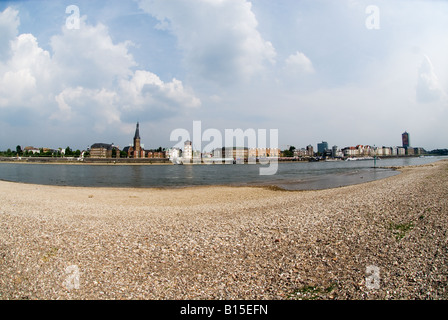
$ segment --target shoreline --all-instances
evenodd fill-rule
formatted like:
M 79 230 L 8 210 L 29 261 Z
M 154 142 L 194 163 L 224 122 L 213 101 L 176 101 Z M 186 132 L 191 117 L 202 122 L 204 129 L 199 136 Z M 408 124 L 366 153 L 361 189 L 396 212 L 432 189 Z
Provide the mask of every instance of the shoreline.
M 41 184 L 32 182 L 16 181 L 4 179 L 0 178 L 0 182 L 14 183 L 21 184 L 41 186 L 58 187 L 89 188 L 102 188 L 106 190 L 117 189 L 131 190 L 134 189 L 150 189 L 164 190 L 187 189 L 216 187 L 231 188 L 267 188 L 271 190 L 284 191 L 303 191 L 324 190 L 343 187 L 353 185 L 358 185 L 388 178 L 397 174 L 391 174 L 376 178 L 368 178 L 364 180 L 356 182 L 355 180 L 357 177 L 351 178 L 351 180 L 346 177 L 344 181 L 336 183 L 332 181 L 335 177 L 329 179 L 325 176 L 312 179 L 292 180 L 294 181 L 284 180 L 280 180 L 276 182 L 253 182 L 239 183 L 237 182 L 225 184 L 177 185 L 145 186 L 135 187 L 137 186 L 96 186 L 74 185 L 66 185 L 62 184 L 58 185 L 50 184 Z M 393 166 L 395 167 L 375 167 L 378 169 L 388 170 L 400 174 L 401 167 Z M 370 173 L 365 170 L 363 175 L 359 178 L 364 179 L 365 173 Z M 353 175 L 353 173 L 348 173 L 347 175 Z
M 66 187 L 26 184 L 0 181 L 0 299 L 98 299 L 163 300 L 167 299 L 286 300 L 311 299 L 337 300 L 402 299 L 431 299 L 440 300 L 448 298 L 448 253 L 446 247 L 448 224 L 448 190 L 442 187 L 448 185 L 448 160 L 441 160 L 433 163 L 400 168 L 401 174 L 361 184 L 323 190 L 289 191 L 255 187 L 201 186 L 191 188 L 167 189 Z M 370 265 L 379 269 L 379 283 L 376 289 L 370 288 L 366 269 Z M 79 281 L 77 289 L 68 283 L 73 268 L 79 272 Z
M 42 164 L 75 165 L 144 165 L 175 165 L 174 163 L 164 158 L 147 158 L 143 159 L 121 158 L 118 159 L 114 158 L 86 158 L 88 161 L 82 161 L 74 159 L 68 159 L 64 158 L 60 159 L 54 158 L 43 158 L 35 157 L 18 159 L 14 159 L 6 157 L 0 157 L 0 163 L 21 164 Z M 419 158 L 419 155 L 413 155 L 411 156 L 387 156 L 381 159 L 404 159 Z M 277 163 L 308 163 L 313 161 L 305 160 L 296 160 L 292 159 L 290 160 L 277 160 Z M 226 163 L 212 163 L 203 162 L 199 163 L 184 163 L 181 165 L 230 165 Z M 314 162 L 327 162 L 324 160 L 314 161 Z M 264 165 L 258 162 L 257 161 L 256 165 Z M 337 160 L 341 162 L 346 160 Z M 246 162 L 242 164 L 251 164 Z M 429 158 L 433 156 L 425 156 Z M 374 160 L 366 160 L 370 162 Z M 357 161 L 363 161 L 362 159 Z

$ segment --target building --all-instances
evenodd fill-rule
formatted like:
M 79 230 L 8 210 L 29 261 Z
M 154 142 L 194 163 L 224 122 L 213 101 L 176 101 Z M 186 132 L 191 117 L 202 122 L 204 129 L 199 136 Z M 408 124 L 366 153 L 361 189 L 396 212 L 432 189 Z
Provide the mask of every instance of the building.
M 397 155 L 400 156 L 404 156 L 406 153 L 406 149 L 402 147 L 397 147 Z
M 307 152 L 307 155 L 311 157 L 315 156 L 314 155 L 314 150 L 312 145 L 308 145 L 306 148 Z
M 338 148 L 335 144 L 332 148 L 332 157 L 334 158 L 338 156 Z
M 119 157 L 119 150 L 112 145 L 114 144 L 100 143 L 94 143 L 90 148 L 89 153 L 90 151 L 90 157 L 93 158 L 112 158 L 112 152 L 114 148 L 117 150 L 116 155 L 117 153 Z
M 29 155 L 31 153 L 35 154 L 38 153 L 38 154 L 40 153 L 40 149 L 38 148 L 36 148 L 32 146 L 29 146 L 25 147 L 23 151 L 25 151 L 23 152 L 27 151 Z
M 191 161 L 193 157 L 193 152 L 192 143 L 190 140 L 186 140 L 184 144 L 184 149 L 182 152 L 182 156 L 183 160 L 187 162 L 191 162 Z
M 293 154 L 295 158 L 299 158 L 304 157 L 308 155 L 307 152 L 308 151 L 304 148 L 299 148 L 301 149 L 295 149 L 293 153 Z
M 171 148 L 166 151 L 166 157 L 169 158 L 170 161 L 172 161 L 176 159 L 181 157 L 182 154 L 182 150 L 178 148 Z
M 276 157 L 278 158 L 280 156 L 281 150 L 278 148 L 269 148 L 269 157 Z
M 382 155 L 385 156 L 389 156 L 391 155 L 391 151 L 390 147 L 387 147 L 383 146 L 382 149 Z
M 327 148 L 328 150 L 328 143 L 324 141 L 321 141 L 323 142 L 317 144 L 318 150 L 319 155 L 324 153 Z
M 405 131 L 402 135 L 402 145 L 404 149 L 405 147 L 405 149 L 409 147 L 410 146 L 410 142 L 409 133 L 408 133 Z
M 248 159 L 273 157 L 279 157 L 281 152 L 279 148 L 244 148 L 238 147 L 240 148 L 233 148 L 233 150 L 230 148 L 226 148 L 228 156 L 233 158 L 236 159 L 236 157 L 241 158 L 244 156 L 244 159 Z
M 356 147 L 350 146 L 351 147 L 346 147 L 342 149 L 342 150 L 344 157 L 352 157 L 359 156 L 359 151 Z
M 157 150 L 149 150 L 145 152 L 147 157 L 147 158 L 162 159 L 166 157 L 166 153 L 165 151 Z
M 256 149 L 244 147 L 224 147 L 220 148 L 213 149 L 213 158 L 221 158 L 232 159 L 238 163 L 243 163 L 250 158 L 254 158 L 255 155 L 258 158 L 262 158 L 270 156 L 271 149 L 262 148 Z M 272 150 L 272 154 L 276 154 L 277 150 Z
M 139 124 L 137 121 L 136 128 L 136 129 L 133 141 L 133 145 L 128 147 L 126 147 L 122 150 L 126 152 L 128 157 L 131 158 L 145 158 L 145 151 L 143 146 L 141 143 L 141 139 L 139 133 Z
M 391 156 L 397 156 L 398 154 L 398 147 L 391 147 Z
M 426 152 L 424 148 L 420 147 L 416 147 L 415 149 L 414 147 L 414 154 L 417 155 L 422 155 Z

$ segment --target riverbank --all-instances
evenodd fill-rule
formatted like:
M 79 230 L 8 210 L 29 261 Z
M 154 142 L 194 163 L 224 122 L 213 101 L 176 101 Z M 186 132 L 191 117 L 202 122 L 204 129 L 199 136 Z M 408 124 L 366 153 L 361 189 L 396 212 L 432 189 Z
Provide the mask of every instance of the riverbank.
M 402 174 L 362 184 L 318 191 L 282 191 L 274 188 L 224 187 L 202 187 L 175 189 L 148 189 L 60 187 L 25 184 L 0 181 L 0 299 L 315 299 L 446 299 L 448 282 L 447 220 L 448 203 L 448 160 L 419 166 L 398 168 Z M 366 273 L 368 268 L 377 272 L 374 276 Z
M 37 157 L 28 157 L 16 158 L 0 157 L 0 163 L 7 163 L 30 164 L 52 164 L 75 165 L 174 165 L 169 159 L 161 158 L 147 158 L 143 159 L 121 158 L 75 158 Z
M 11 163 L 34 164 L 54 164 L 77 165 L 156 165 L 173 165 L 174 163 L 167 158 L 141 158 L 137 159 L 131 158 L 92 158 L 88 157 L 84 158 L 68 157 L 63 158 L 53 157 L 0 157 L 0 163 Z M 348 160 L 355 160 L 362 161 L 368 159 L 362 158 L 348 158 L 344 160 L 340 159 L 338 160 L 332 159 L 326 160 L 322 159 L 308 158 L 299 159 L 293 158 L 277 158 L 277 163 L 297 163 L 320 162 L 336 162 Z M 223 161 L 212 161 L 211 158 L 204 158 L 199 162 L 186 162 L 181 164 L 188 165 L 199 165 L 222 164 L 233 164 Z M 409 156 L 391 156 L 383 157 L 383 159 L 409 159 L 423 157 L 416 155 L 411 155 Z M 248 164 L 247 158 L 244 164 Z M 260 164 L 258 159 L 256 164 Z M 379 162 L 382 159 L 378 158 Z

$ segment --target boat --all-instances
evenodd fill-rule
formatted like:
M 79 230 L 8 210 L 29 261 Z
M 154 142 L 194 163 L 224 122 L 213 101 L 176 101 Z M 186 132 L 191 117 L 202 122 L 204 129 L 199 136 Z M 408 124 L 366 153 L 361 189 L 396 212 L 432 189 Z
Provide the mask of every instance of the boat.
M 345 159 L 345 161 L 354 161 L 371 160 L 375 160 L 375 158 L 373 157 L 352 157 Z M 376 160 L 380 160 L 380 158 L 376 157 Z
M 173 164 L 178 165 L 183 165 L 183 163 L 181 159 L 182 158 L 175 157 L 177 158 L 173 158 L 172 160 Z

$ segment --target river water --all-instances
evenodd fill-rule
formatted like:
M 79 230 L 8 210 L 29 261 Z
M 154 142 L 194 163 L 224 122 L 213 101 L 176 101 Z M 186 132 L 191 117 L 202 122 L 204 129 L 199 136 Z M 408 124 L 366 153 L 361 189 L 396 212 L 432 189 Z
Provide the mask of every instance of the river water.
M 400 172 L 383 167 L 417 165 L 434 162 L 447 157 L 409 157 L 377 160 L 375 169 L 373 160 L 320 162 L 297 162 L 279 163 L 277 173 L 273 175 L 259 175 L 260 167 L 265 165 L 256 164 L 202 165 L 96 165 L 81 164 L 79 165 L 51 164 L 0 163 L 0 180 L 37 184 L 64 186 L 110 187 L 129 187 L 146 188 L 151 187 L 170 188 L 211 185 L 232 185 L 241 186 L 272 185 L 289 190 L 302 190 L 330 188 L 361 183 L 379 179 L 398 174 Z

